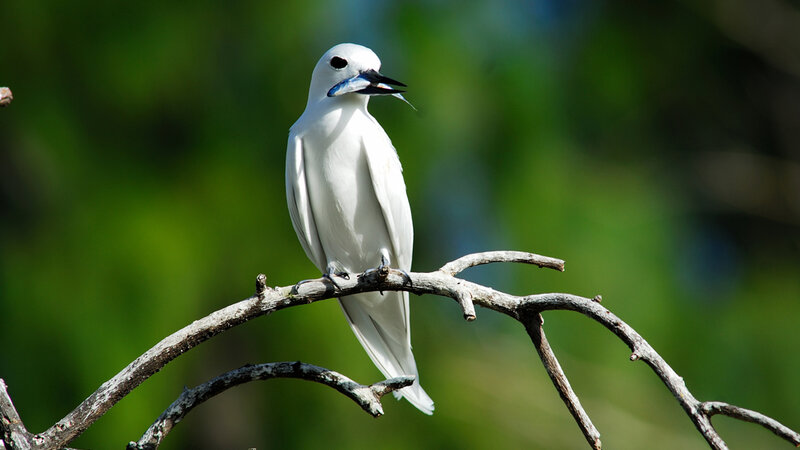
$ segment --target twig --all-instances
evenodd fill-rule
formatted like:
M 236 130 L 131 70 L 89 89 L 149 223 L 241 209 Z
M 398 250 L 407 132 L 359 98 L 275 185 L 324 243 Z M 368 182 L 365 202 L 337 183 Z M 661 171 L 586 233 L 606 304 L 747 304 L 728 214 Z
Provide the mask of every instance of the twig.
M 13 99 L 13 95 L 11 90 L 7 87 L 0 87 L 0 107 L 4 107 L 10 104 Z
M 599 303 L 599 298 L 591 299 L 569 294 L 555 293 L 517 297 L 451 275 L 474 265 L 492 262 L 524 262 L 562 270 L 563 261 L 520 252 L 488 252 L 463 257 L 446 265 L 438 271 L 427 273 L 408 273 L 392 269 L 385 274 L 371 271 L 355 276 L 337 279 L 338 289 L 323 279 L 311 280 L 300 285 L 271 289 L 267 288 L 263 279 L 259 283 L 259 294 L 222 309 L 194 322 L 161 341 L 104 384 L 68 415 L 43 433 L 33 436 L 30 441 L 33 448 L 61 448 L 79 435 L 118 401 L 177 356 L 219 333 L 256 317 L 289 307 L 357 293 L 377 291 L 406 291 L 418 294 L 435 294 L 458 300 L 467 315 L 466 305 L 476 304 L 505 314 L 519 321 L 528 328 L 537 327 L 538 313 L 549 310 L 569 310 L 579 312 L 601 323 L 630 347 L 632 351 L 631 360 L 641 360 L 649 365 L 671 392 L 712 448 L 723 449 L 728 448 L 710 422 L 710 415 L 688 389 L 683 380 L 640 335 Z M 761 415 L 749 416 L 754 422 L 773 430 L 778 422 Z M 778 434 L 796 445 L 800 444 L 800 438 L 795 431 Z M 16 441 L 6 440 L 5 445 L 9 448 L 21 448 Z M 579 422 L 584 432 L 592 429 Z M 565 392 L 559 389 L 563 399 Z M 586 437 L 594 436 L 594 431 Z
M 366 411 L 375 417 L 382 415 L 383 411 L 380 400 L 383 395 L 412 384 L 415 376 L 397 377 L 368 386 L 362 385 L 339 373 L 317 366 L 298 362 L 279 362 L 245 366 L 228 372 L 192 389 L 186 390 L 158 417 L 137 442 L 130 442 L 127 447 L 130 450 L 156 449 L 175 425 L 179 422 L 195 407 L 230 388 L 247 382 L 277 378 L 297 378 L 317 382 L 332 387 L 353 400 Z
M 708 401 L 702 403 L 700 409 L 702 413 L 710 417 L 716 414 L 721 414 L 744 421 L 755 423 L 763 426 L 775 434 L 792 443 L 796 446 L 800 446 L 800 434 L 792 430 L 775 420 L 758 412 L 721 402 Z
M 452 277 L 468 268 L 489 263 L 508 262 L 524 263 L 529 264 L 536 265 L 541 268 L 549 268 L 564 272 L 565 261 L 558 259 L 526 252 L 514 251 L 491 251 L 479 253 L 469 254 L 448 263 L 438 269 Z
M 577 396 L 574 392 L 549 343 L 543 329 L 543 319 L 540 313 L 536 313 L 531 317 L 524 317 L 523 323 L 550 378 L 573 417 L 578 424 L 587 441 L 593 449 L 600 450 L 601 446 L 600 434 L 583 408 Z

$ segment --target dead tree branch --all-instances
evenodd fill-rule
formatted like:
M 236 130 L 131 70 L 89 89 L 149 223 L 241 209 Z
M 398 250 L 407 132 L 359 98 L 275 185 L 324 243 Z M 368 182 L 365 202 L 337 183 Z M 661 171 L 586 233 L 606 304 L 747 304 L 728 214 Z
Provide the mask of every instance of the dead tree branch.
M 5 449 L 4 443 L 11 443 L 10 448 L 29 448 L 30 444 L 29 440 L 30 434 L 25 427 L 8 393 L 4 380 L 0 379 L 0 449 Z
M 467 320 L 475 319 L 474 304 L 503 313 L 522 323 L 531 337 L 557 389 L 575 418 L 592 448 L 600 448 L 599 434 L 578 401 L 542 332 L 541 312 L 552 310 L 568 310 L 578 312 L 602 324 L 629 346 L 632 351 L 630 360 L 641 360 L 648 364 L 670 391 L 713 449 L 727 449 L 726 444 L 712 426 L 710 417 L 715 414 L 723 414 L 760 424 L 795 445 L 800 445 L 800 434 L 761 414 L 723 403 L 698 401 L 688 389 L 684 381 L 636 331 L 599 303 L 599 296 L 592 299 L 569 294 L 553 293 L 524 296 L 514 296 L 456 277 L 459 272 L 475 265 L 493 262 L 520 262 L 563 270 L 563 261 L 523 252 L 488 252 L 462 257 L 431 273 L 407 273 L 393 269 L 371 270 L 348 279 L 337 278 L 337 287 L 324 277 L 294 286 L 267 288 L 264 275 L 257 277 L 257 295 L 222 309 L 196 321 L 164 339 L 131 363 L 117 375 L 105 383 L 74 410 L 45 432 L 33 435 L 25 430 L 4 389 L 0 389 L 0 435 L 8 449 L 29 448 L 44 449 L 61 448 L 83 432 L 118 401 L 176 357 L 217 334 L 254 318 L 286 308 L 342 296 L 371 291 L 402 290 L 417 294 L 435 294 L 455 299 L 461 306 Z
M 297 362 L 279 362 L 245 366 L 228 372 L 192 389 L 187 389 L 162 413 L 137 442 L 129 443 L 127 449 L 132 450 L 147 450 L 157 448 L 175 425 L 179 422 L 195 407 L 230 388 L 247 382 L 277 378 L 297 378 L 317 382 L 332 387 L 353 400 L 366 411 L 375 417 L 382 415 L 383 411 L 380 400 L 383 395 L 393 391 L 410 385 L 414 380 L 413 376 L 399 377 L 379 382 L 369 386 L 362 385 L 341 374 L 321 367 L 296 361 Z
M 544 332 L 542 315 L 537 313 L 534 317 L 528 317 L 523 323 L 551 379 L 559 394 L 579 426 L 587 441 L 594 450 L 601 450 L 600 434 L 583 408 L 577 396 L 574 392 L 549 343 Z
M 700 409 L 709 417 L 718 414 L 724 415 L 744 421 L 755 423 L 761 425 L 775 434 L 792 443 L 796 446 L 800 446 L 800 442 L 798 442 L 798 433 L 794 431 L 777 421 L 769 417 L 758 412 L 721 402 L 710 401 L 701 403 Z

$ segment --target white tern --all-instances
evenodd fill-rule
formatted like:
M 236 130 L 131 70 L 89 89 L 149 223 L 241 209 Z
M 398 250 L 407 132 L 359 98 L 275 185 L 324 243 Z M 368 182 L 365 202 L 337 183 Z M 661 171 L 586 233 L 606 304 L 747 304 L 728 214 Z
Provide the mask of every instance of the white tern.
M 380 74 L 380 60 L 373 51 L 360 45 L 346 43 L 334 46 L 323 55 L 313 70 L 306 109 L 290 130 L 287 149 L 286 176 L 287 201 L 294 229 L 308 258 L 335 284 L 334 277 L 343 277 L 385 264 L 404 271 L 410 270 L 413 244 L 413 224 L 400 162 L 397 153 L 385 131 L 366 108 L 371 95 L 391 95 L 405 100 L 395 86 L 406 86 Z M 418 377 L 411 386 L 401 389 L 399 393 L 425 414 L 433 414 L 433 402 L 419 384 L 417 367 L 411 349 L 408 292 L 374 292 L 340 297 L 339 302 L 353 331 L 373 362 L 386 377 L 413 375 Z

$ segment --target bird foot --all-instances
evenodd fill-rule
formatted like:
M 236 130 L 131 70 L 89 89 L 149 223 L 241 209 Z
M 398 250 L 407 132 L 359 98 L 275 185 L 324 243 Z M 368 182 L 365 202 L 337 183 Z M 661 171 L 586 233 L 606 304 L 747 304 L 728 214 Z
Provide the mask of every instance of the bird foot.
M 333 277 L 338 277 L 347 280 L 351 279 L 347 272 L 330 270 L 330 271 L 322 274 L 322 278 L 325 279 L 333 285 L 336 290 L 341 290 L 340 285 L 335 281 Z M 308 279 L 300 281 L 293 286 L 290 292 L 295 295 L 298 294 L 298 290 L 301 285 L 311 282 L 316 281 L 316 279 Z
M 349 274 L 345 272 L 330 272 L 322 274 L 323 278 L 328 280 L 337 290 L 342 290 L 338 283 L 334 280 L 334 276 L 347 280 L 350 280 Z
M 363 275 L 370 275 L 376 273 L 381 280 L 385 280 L 389 274 L 390 268 L 384 255 L 381 255 L 381 262 L 376 268 L 372 268 L 365 271 Z M 412 281 L 411 278 L 405 270 L 401 269 L 397 269 L 403 276 L 404 280 L 404 284 L 412 285 Z M 378 291 L 382 294 L 383 294 L 383 291 Z
M 384 256 L 382 254 L 380 263 L 378 267 L 368 269 L 364 271 L 364 275 L 370 275 L 376 272 L 380 278 L 385 279 L 389 272 L 389 267 Z
M 334 264 L 329 264 L 325 271 L 322 275 L 322 277 L 328 280 L 337 290 L 341 290 L 341 288 L 337 282 L 335 281 L 333 277 L 341 278 L 345 280 L 349 280 L 350 278 L 349 274 L 345 271 L 341 270 L 338 270 Z
M 406 271 L 402 269 L 398 269 L 401 274 L 403 275 L 404 281 L 403 285 L 408 284 L 409 286 L 413 286 L 413 284 L 412 280 L 410 276 Z
M 292 288 L 290 292 L 293 295 L 297 295 L 299 292 L 299 287 L 304 284 L 314 281 L 316 281 L 312 279 L 305 279 L 307 280 L 302 280 L 295 284 Z

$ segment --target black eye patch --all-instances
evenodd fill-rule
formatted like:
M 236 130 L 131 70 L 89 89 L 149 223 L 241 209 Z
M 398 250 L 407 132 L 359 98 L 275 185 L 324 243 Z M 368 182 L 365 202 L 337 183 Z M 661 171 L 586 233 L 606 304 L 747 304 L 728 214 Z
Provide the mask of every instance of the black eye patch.
M 335 56 L 331 59 L 330 64 L 334 69 L 341 69 L 347 66 L 348 62 L 344 59 L 340 57 L 336 56 Z

